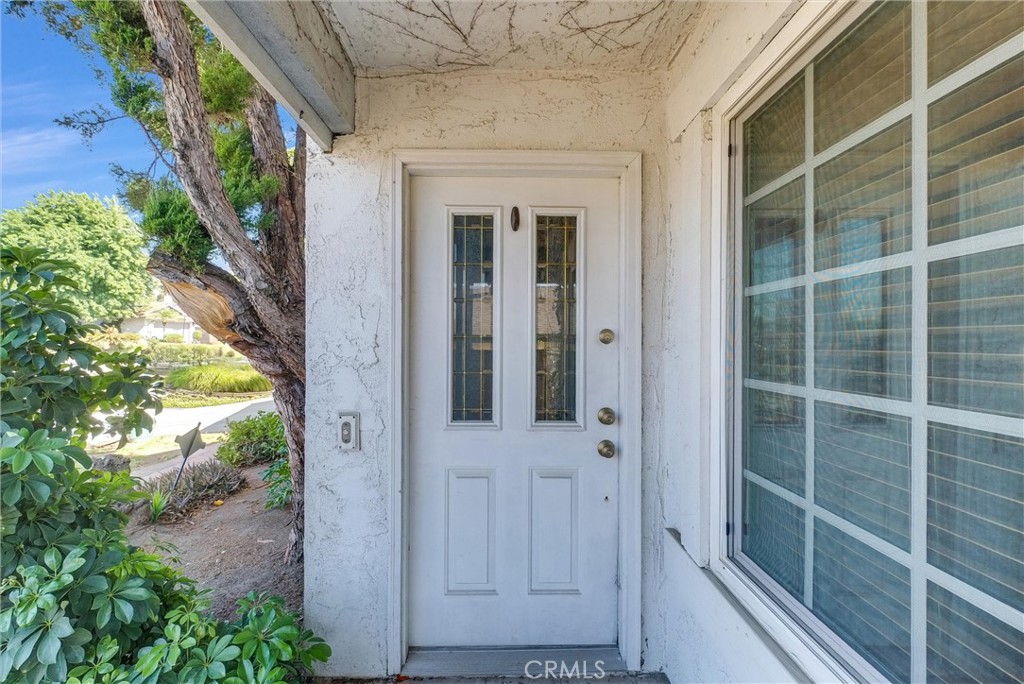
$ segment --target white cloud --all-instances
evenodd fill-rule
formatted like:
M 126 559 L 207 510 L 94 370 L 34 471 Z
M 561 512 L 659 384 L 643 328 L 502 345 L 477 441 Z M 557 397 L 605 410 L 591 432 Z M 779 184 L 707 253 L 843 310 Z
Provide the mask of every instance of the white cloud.
M 54 106 L 60 104 L 62 100 L 53 85 L 41 80 L 12 83 L 8 80 L 3 83 L 1 88 L 3 105 L 5 110 L 8 114 L 15 113 L 19 115 L 27 115 L 32 114 L 47 115 Z
M 20 128 L 0 131 L 0 161 L 5 176 L 10 175 L 15 176 L 53 168 L 53 161 L 63 159 L 66 165 L 70 155 L 81 154 L 81 142 L 79 134 L 72 130 L 58 127 L 55 123 L 39 128 Z

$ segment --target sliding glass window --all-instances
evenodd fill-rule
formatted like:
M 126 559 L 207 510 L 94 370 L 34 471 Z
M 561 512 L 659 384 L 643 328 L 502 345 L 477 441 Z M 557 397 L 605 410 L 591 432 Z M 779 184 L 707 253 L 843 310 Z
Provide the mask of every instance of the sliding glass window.
M 861 677 L 902 682 L 1024 681 L 1024 265 L 1024 10 L 1019 2 L 882 2 L 871 8 L 736 121 L 738 328 L 737 443 L 732 505 L 733 559 L 835 656 Z

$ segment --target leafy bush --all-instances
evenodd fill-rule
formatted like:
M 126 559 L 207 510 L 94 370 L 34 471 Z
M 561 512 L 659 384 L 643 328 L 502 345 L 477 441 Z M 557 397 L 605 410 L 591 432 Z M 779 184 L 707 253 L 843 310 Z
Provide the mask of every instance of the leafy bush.
M 245 483 L 241 473 L 237 468 L 217 460 L 210 460 L 186 465 L 176 486 L 172 493 L 171 489 L 177 474 L 177 470 L 168 471 L 148 480 L 143 483 L 144 490 L 150 493 L 151 503 L 158 497 L 163 502 L 160 517 L 166 520 L 176 520 L 185 517 L 194 509 L 230 495 L 243 487 Z
M 155 377 L 146 373 L 145 359 L 132 354 L 103 352 L 82 340 L 92 329 L 79 323 L 76 313 L 52 287 L 70 283 L 59 273 L 63 265 L 46 259 L 39 251 L 2 249 L 0 253 L 0 359 L 5 363 L 0 388 L 4 408 L 0 425 L 0 572 L 0 681 L 10 684 L 47 682 L 75 684 L 190 684 L 215 679 L 227 684 L 254 682 L 298 682 L 314 660 L 326 660 L 331 649 L 313 634 L 298 627 L 296 617 L 284 611 L 280 601 L 252 595 L 240 603 L 240 619 L 225 623 L 209 617 L 209 601 L 193 582 L 155 556 L 127 543 L 123 506 L 144 497 L 126 472 L 103 473 L 90 469 L 90 460 L 80 446 L 97 427 L 88 416 L 100 408 L 111 408 L 121 417 L 114 427 L 121 435 L 146 424 L 138 414 L 160 404 L 153 396 Z
M 286 507 L 290 504 L 293 493 L 293 487 L 289 460 L 285 457 L 276 460 L 265 470 L 261 474 L 262 481 L 268 482 L 267 497 L 265 507 L 269 509 Z
M 173 344 L 179 344 L 183 343 L 184 339 L 183 335 L 179 333 L 165 333 L 162 338 L 163 342 Z
M 152 342 L 149 347 L 149 353 L 154 363 L 167 364 L 184 364 L 197 365 L 207 362 L 224 355 L 225 346 L 217 344 L 177 344 L 166 342 Z
M 74 281 L 61 273 L 71 268 L 70 264 L 50 259 L 39 249 L 3 248 L 0 253 L 0 360 L 4 369 L 0 379 L 0 417 L 13 429 L 46 429 L 52 432 L 66 432 L 78 441 L 105 431 L 124 436 L 152 429 L 153 421 L 147 410 L 161 411 L 161 403 L 149 390 L 159 386 L 158 377 L 149 371 L 147 358 L 138 351 L 104 351 L 85 340 L 101 331 L 95 326 L 81 323 L 69 300 L 59 292 L 75 287 Z M 107 413 L 106 426 L 94 415 L 100 411 Z
M 195 330 L 192 334 L 192 338 L 194 342 L 198 342 L 202 339 L 203 333 L 201 330 Z
M 260 411 L 257 415 L 241 420 L 228 422 L 228 439 L 222 443 L 217 452 L 217 458 L 232 466 L 241 467 L 270 462 L 287 455 L 287 449 L 282 421 L 277 414 Z
M 206 365 L 173 370 L 164 380 L 169 387 L 204 392 L 225 393 L 268 392 L 271 388 L 270 381 L 249 366 Z

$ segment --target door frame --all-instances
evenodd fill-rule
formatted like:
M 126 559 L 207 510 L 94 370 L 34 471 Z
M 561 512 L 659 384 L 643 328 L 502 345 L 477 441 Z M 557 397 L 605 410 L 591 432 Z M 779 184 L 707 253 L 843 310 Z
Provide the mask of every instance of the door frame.
M 619 452 L 618 621 L 618 649 L 629 670 L 640 670 L 641 630 L 641 303 L 642 264 L 641 257 L 641 154 L 637 152 L 592 152 L 399 149 L 393 153 L 391 210 L 392 226 L 392 262 L 391 295 L 392 312 L 391 401 L 391 461 L 389 491 L 389 517 L 390 557 L 388 599 L 388 674 L 399 674 L 407 656 L 407 524 L 406 487 L 408 446 L 407 442 L 408 324 L 409 259 L 408 242 L 410 203 L 410 179 L 414 176 L 477 177 L 542 177 L 613 178 L 619 181 L 620 229 L 620 318 L 617 336 L 619 353 L 621 425 Z

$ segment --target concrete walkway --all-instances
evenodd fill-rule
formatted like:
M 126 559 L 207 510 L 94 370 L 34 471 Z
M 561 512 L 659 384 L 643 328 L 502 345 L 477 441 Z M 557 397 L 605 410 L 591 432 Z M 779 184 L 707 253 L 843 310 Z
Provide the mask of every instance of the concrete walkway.
M 276 412 L 272 398 L 261 398 L 244 402 L 193 408 L 177 408 L 165 409 L 154 417 L 155 422 L 153 431 L 142 435 L 134 439 L 144 440 L 159 436 L 171 435 L 176 436 L 194 429 L 199 423 L 202 435 L 227 432 L 227 423 L 241 420 L 255 415 L 261 411 Z M 169 459 L 132 468 L 132 475 L 144 479 L 149 479 L 166 472 L 175 472 L 180 468 L 182 461 L 179 455 Z M 219 444 L 213 443 L 206 446 L 189 457 L 188 464 L 200 463 L 214 458 Z
M 237 421 L 255 415 L 260 411 L 276 412 L 274 400 L 270 397 L 235 403 L 192 408 L 175 408 L 165 409 L 154 417 L 155 424 L 152 432 L 143 434 L 140 438 L 161 435 L 180 435 L 196 427 L 197 423 L 202 423 L 201 433 L 226 432 L 227 421 Z
M 140 466 L 133 466 L 131 472 L 132 476 L 147 480 L 168 472 L 176 472 L 181 466 L 182 460 L 179 456 L 167 460 Z M 206 446 L 190 456 L 187 463 L 190 465 L 214 459 L 220 443 L 214 443 Z

